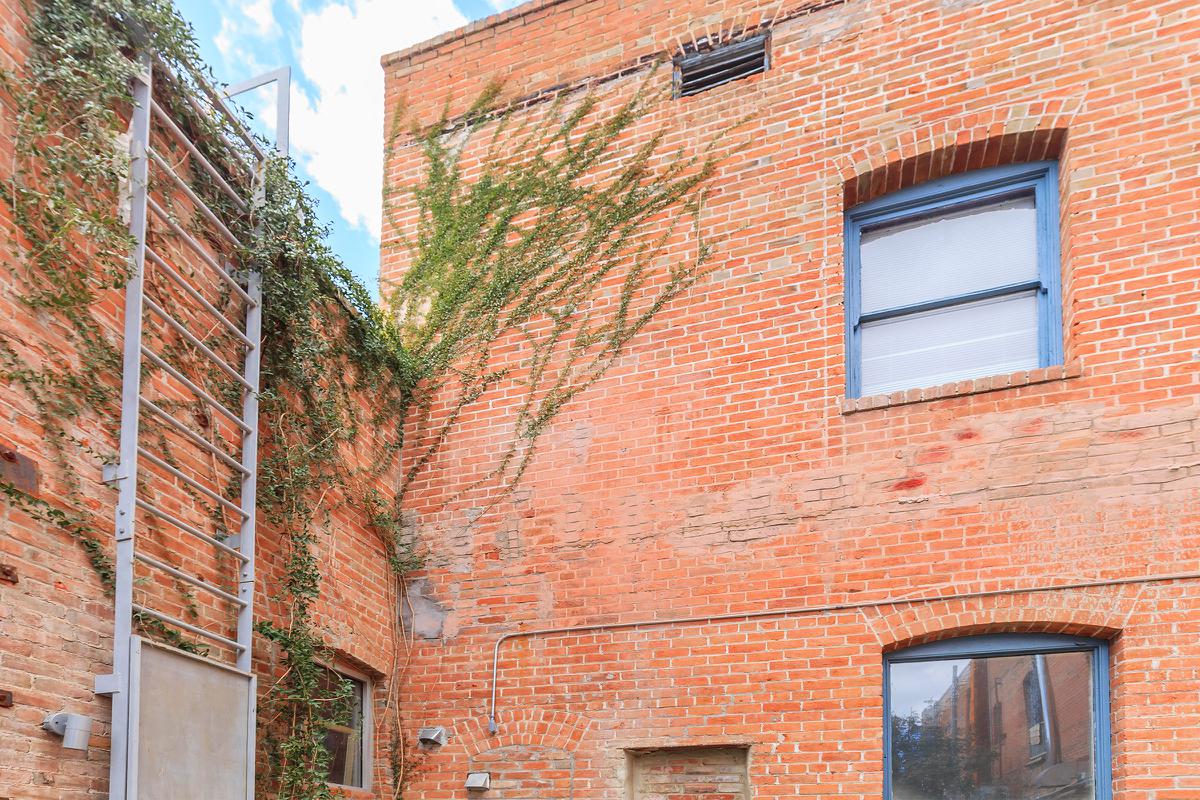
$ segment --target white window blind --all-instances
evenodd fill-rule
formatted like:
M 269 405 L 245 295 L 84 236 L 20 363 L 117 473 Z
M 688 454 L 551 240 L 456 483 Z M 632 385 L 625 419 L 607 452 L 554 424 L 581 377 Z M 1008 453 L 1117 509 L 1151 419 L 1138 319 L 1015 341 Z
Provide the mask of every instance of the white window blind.
M 861 238 L 861 310 L 864 314 L 1036 279 L 1038 272 L 1035 201 L 1031 195 L 982 206 L 951 210 L 933 216 L 863 231 Z
M 991 202 L 951 208 L 929 215 L 864 229 L 860 238 L 860 315 L 897 310 L 888 318 L 863 321 L 860 330 L 860 390 L 865 396 L 1035 368 L 1039 365 L 1039 315 L 1036 291 L 972 301 L 971 294 L 1039 280 L 1037 209 L 1032 193 Z M 906 308 L 940 300 L 941 308 L 904 313 Z
M 1032 369 L 1039 365 L 1038 330 L 1038 312 L 1035 292 L 965 304 L 863 324 L 861 331 L 861 381 L 863 395 L 883 394 L 914 387 L 935 386 L 955 381 Z

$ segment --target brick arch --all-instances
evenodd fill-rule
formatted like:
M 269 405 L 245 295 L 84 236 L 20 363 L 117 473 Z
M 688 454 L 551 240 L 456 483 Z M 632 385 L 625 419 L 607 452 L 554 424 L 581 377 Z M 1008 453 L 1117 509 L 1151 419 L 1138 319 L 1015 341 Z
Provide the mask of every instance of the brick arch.
M 1140 589 L 1134 586 L 1117 586 L 1086 589 L 993 596 L 874 609 L 864 613 L 869 625 L 875 632 L 883 653 L 940 640 L 970 635 L 997 633 L 1054 633 L 1112 640 L 1123 630 L 1135 606 Z
M 560 750 L 572 754 L 576 751 L 591 725 L 591 720 L 580 715 L 558 710 L 535 708 L 517 708 L 501 711 L 498 734 L 489 734 L 487 718 L 474 718 L 455 726 L 455 732 L 469 756 L 474 758 L 486 752 L 508 747 L 529 746 Z
M 837 169 L 843 188 L 844 207 L 849 208 L 879 196 L 929 180 L 984 167 L 1057 158 L 1064 151 L 1068 131 L 1079 104 L 1075 98 L 996 107 L 931 122 L 899 132 L 890 132 L 873 140 L 838 160 Z

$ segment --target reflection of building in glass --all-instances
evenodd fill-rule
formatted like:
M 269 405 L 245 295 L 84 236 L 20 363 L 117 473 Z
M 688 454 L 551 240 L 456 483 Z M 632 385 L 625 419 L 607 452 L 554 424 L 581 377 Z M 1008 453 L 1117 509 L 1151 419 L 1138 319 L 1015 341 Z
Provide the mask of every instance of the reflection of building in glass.
M 970 659 L 955 667 L 947 689 L 909 722 L 894 717 L 893 729 L 901 744 L 897 751 L 895 797 L 899 800 L 1053 800 L 1093 797 L 1091 693 L 1089 657 L 1084 653 Z

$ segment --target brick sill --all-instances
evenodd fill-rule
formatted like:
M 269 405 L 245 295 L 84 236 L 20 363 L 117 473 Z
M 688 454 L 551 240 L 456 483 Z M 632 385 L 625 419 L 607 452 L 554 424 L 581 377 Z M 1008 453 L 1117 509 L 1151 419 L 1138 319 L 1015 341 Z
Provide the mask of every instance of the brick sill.
M 843 398 L 841 402 L 841 414 L 848 414 L 950 398 L 966 396 L 1045 383 L 1079 377 L 1081 373 L 1080 363 L 1076 361 L 1068 364 L 1021 371 L 1005 375 L 991 376 L 949 383 L 934 387 L 916 388 L 883 395 L 876 395 L 858 398 Z

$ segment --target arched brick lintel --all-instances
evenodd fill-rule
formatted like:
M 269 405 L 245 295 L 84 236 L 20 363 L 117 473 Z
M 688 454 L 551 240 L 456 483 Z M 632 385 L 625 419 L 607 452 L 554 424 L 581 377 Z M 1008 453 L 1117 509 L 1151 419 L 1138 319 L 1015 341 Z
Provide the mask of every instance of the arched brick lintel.
M 845 209 L 891 192 L 930 180 L 979 168 L 1059 158 L 1065 150 L 1068 130 L 1078 107 L 1076 99 L 1066 99 L 997 107 L 929 122 L 900 132 L 884 134 L 840 159 L 836 167 L 843 187 Z
M 488 733 L 486 718 L 475 718 L 455 726 L 455 733 L 461 737 L 461 743 L 470 757 L 474 758 L 485 752 L 513 746 L 532 746 L 557 749 L 569 754 L 574 754 L 592 724 L 590 720 L 580 715 L 551 709 L 519 708 L 502 709 L 497 735 Z
M 1052 633 L 1112 640 L 1125 628 L 1135 607 L 1140 588 L 1133 585 L 1006 595 L 876 609 L 865 616 L 879 639 L 883 654 L 929 642 L 971 635 L 1001 633 Z

